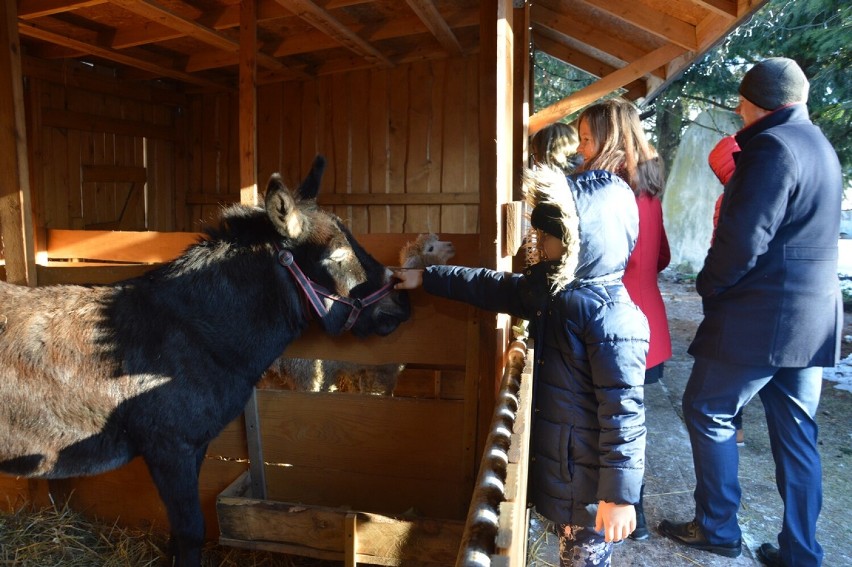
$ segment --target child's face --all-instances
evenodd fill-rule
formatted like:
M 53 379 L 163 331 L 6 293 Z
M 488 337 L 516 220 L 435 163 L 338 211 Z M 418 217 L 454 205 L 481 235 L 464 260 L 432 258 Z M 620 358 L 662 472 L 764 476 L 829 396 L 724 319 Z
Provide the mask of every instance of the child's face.
M 554 260 L 560 258 L 564 252 L 564 246 L 561 239 L 557 237 L 539 230 L 538 240 L 545 260 Z
M 582 119 L 579 124 L 578 132 L 580 141 L 577 150 L 583 157 L 585 161 L 589 161 L 596 156 L 599 150 L 598 142 L 593 136 L 587 120 L 586 119 Z

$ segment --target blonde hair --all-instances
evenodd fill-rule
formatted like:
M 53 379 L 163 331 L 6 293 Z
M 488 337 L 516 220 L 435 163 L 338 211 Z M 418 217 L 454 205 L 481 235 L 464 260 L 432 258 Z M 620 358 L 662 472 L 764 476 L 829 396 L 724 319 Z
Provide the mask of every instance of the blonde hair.
M 638 112 L 633 104 L 626 100 L 616 98 L 597 103 L 585 108 L 578 119 L 578 124 L 585 121 L 598 147 L 598 154 L 587 160 L 578 168 L 582 171 L 597 169 L 615 173 L 624 179 L 637 195 L 644 192 L 653 196 L 662 194 L 664 187 L 664 178 L 662 162 L 655 149 L 648 142 L 642 127 Z
M 530 152 L 536 165 L 545 165 L 557 168 L 566 174 L 573 173 L 575 166 L 571 159 L 576 153 L 579 141 L 576 127 L 564 123 L 558 122 L 549 125 L 536 133 L 531 140 Z

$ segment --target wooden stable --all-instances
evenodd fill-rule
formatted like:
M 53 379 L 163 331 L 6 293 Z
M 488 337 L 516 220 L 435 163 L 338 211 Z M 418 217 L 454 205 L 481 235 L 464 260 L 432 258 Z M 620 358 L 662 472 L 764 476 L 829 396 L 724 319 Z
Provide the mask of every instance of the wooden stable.
M 175 256 L 229 202 L 255 203 L 269 175 L 278 170 L 290 184 L 301 178 L 317 152 L 329 158 L 319 203 L 337 213 L 380 260 L 393 265 L 400 245 L 418 233 L 434 231 L 460 248 L 454 262 L 510 270 L 519 237 L 519 181 L 529 133 L 617 89 L 633 100 L 652 98 L 683 69 L 764 3 L 760 0 L 587 0 L 577 2 L 501 0 L 20 0 L 0 7 L 0 225 L 4 279 L 19 284 L 106 283 L 138 274 Z M 516 429 L 509 452 L 514 460 L 499 476 L 515 492 L 498 511 L 504 529 L 492 545 L 477 542 L 478 551 L 510 565 L 523 563 L 524 403 L 505 409 L 504 397 L 524 397 L 522 384 L 507 380 L 509 319 L 414 293 L 414 318 L 389 337 L 369 341 L 331 340 L 312 331 L 287 350 L 292 357 L 339 357 L 362 363 L 407 362 L 395 398 L 258 391 L 256 420 L 233 422 L 212 445 L 200 478 L 209 538 L 232 544 L 383 564 L 451 564 L 460 541 L 468 541 L 465 519 L 478 506 L 477 479 L 488 477 L 495 428 L 508 414 L 520 419 L 497 429 Z M 165 525 L 164 513 L 143 464 L 137 463 L 94 478 L 47 483 L 0 476 L 0 495 L 16 505 L 70 494 L 72 506 L 110 520 Z M 546 109 L 530 109 L 530 45 L 598 76 L 601 80 Z M 263 486 L 247 462 L 263 449 Z M 269 534 L 269 522 L 282 527 Z

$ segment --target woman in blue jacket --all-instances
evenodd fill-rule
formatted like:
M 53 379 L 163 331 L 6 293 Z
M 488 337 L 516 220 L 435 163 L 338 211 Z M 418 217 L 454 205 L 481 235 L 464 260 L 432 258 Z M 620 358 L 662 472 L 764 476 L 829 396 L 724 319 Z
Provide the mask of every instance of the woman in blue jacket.
M 527 197 L 533 208 L 530 221 L 537 230 L 540 262 L 517 274 L 455 266 L 437 266 L 401 272 L 398 289 L 412 289 L 422 285 L 429 293 L 530 320 L 534 342 L 533 406 L 534 410 L 529 478 L 530 498 L 542 515 L 559 525 L 561 566 L 609 566 L 613 542 L 627 537 L 635 529 L 635 505 L 639 500 L 644 467 L 645 436 L 643 386 L 649 332 L 646 319 L 630 299 L 620 280 L 638 233 L 638 216 L 634 194 L 627 184 L 610 172 L 592 170 L 570 178 L 544 167 L 528 174 Z

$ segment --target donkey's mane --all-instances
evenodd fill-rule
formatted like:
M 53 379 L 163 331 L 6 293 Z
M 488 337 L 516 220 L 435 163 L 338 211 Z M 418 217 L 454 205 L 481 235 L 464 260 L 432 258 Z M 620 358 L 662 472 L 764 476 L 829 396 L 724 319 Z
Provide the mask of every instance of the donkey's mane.
M 204 232 L 206 240 L 238 243 L 244 245 L 253 245 L 270 242 L 274 239 L 281 238 L 275 230 L 268 218 L 265 210 L 259 207 L 235 204 L 223 209 L 217 224 L 205 227 Z

